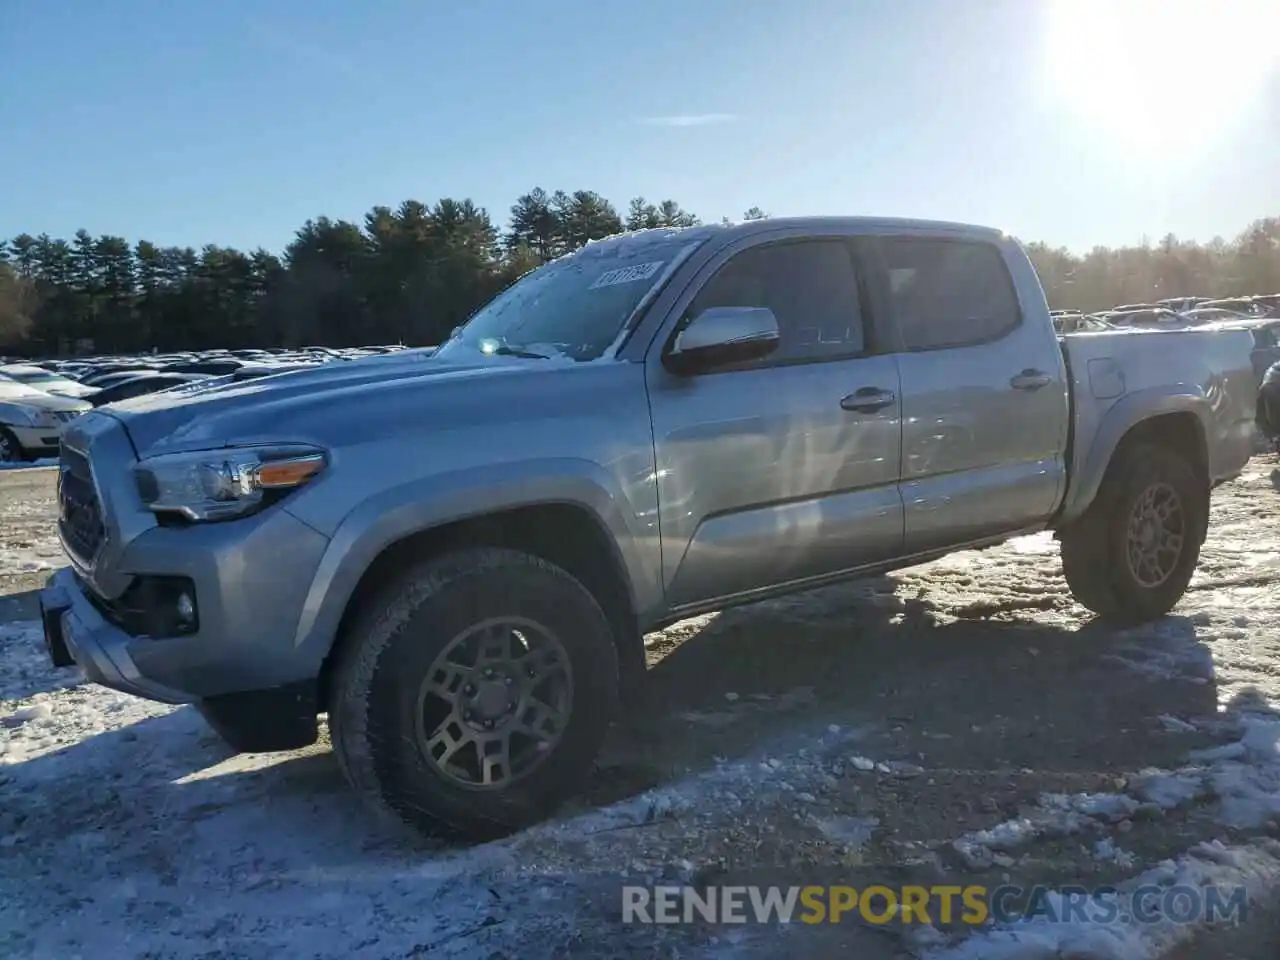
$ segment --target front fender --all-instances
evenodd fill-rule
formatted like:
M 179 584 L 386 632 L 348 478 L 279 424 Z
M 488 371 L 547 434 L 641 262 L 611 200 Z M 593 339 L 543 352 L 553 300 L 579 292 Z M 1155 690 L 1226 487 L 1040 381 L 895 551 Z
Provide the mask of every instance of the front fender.
M 332 645 L 344 611 L 362 575 L 385 548 L 409 536 L 456 521 L 520 507 L 557 503 L 583 507 L 599 522 L 614 545 L 632 594 L 633 609 L 643 610 L 655 605 L 661 594 L 660 567 L 654 552 L 643 549 L 646 542 L 657 544 L 657 532 L 638 529 L 640 525 L 610 474 L 597 464 L 580 459 L 558 458 L 529 463 L 488 465 L 424 478 L 383 491 L 353 509 L 339 524 L 321 560 L 301 614 L 294 642 L 299 654 L 319 666 Z
M 30 427 L 34 425 L 34 411 L 29 407 L 10 401 L 0 401 L 0 424 L 4 424 L 22 427 Z
M 1154 417 L 1178 413 L 1192 413 L 1199 427 L 1199 442 L 1204 445 L 1209 434 L 1213 416 L 1212 401 L 1198 385 L 1182 383 L 1145 388 L 1126 394 L 1102 413 L 1092 434 L 1092 439 L 1075 458 L 1075 471 L 1059 521 L 1059 525 L 1079 517 L 1094 500 L 1116 450 L 1126 434 L 1135 426 Z M 1088 437 L 1077 437 L 1075 442 L 1090 441 Z

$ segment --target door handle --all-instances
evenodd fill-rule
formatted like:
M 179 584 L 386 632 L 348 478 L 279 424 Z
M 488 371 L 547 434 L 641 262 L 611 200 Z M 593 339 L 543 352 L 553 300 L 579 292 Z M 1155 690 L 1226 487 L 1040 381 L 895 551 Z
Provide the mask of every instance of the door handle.
M 1014 389 L 1028 391 L 1037 390 L 1048 385 L 1051 381 L 1050 375 L 1039 370 L 1028 368 L 1010 379 L 1010 384 Z
M 843 410 L 869 413 L 878 411 L 892 405 L 896 402 L 896 394 L 891 391 L 873 387 L 864 387 L 845 397 L 839 402 Z

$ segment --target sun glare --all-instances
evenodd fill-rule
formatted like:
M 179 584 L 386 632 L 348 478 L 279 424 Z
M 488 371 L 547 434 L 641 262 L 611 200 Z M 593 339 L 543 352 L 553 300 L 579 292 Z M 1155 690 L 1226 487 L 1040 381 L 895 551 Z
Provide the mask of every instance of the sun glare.
M 1175 137 L 1181 147 L 1205 143 L 1203 137 L 1226 130 L 1266 91 L 1280 64 L 1280 0 L 1052 0 L 1046 24 L 1046 59 L 1051 93 L 1101 134 L 1133 141 Z

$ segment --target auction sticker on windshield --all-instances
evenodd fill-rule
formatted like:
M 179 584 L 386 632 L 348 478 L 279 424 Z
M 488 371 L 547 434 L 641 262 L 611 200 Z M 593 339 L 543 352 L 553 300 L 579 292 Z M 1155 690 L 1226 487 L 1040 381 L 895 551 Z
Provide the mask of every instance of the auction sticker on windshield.
M 628 283 L 648 279 L 654 276 L 662 265 L 664 261 L 658 261 L 633 265 L 608 271 L 601 275 L 587 289 L 595 289 L 608 286 Z

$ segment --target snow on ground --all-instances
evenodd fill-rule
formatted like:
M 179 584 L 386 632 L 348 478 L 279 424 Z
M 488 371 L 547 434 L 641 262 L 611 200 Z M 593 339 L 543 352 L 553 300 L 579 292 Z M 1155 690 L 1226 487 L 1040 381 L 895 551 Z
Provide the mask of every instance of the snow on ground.
M 0 470 L 11 470 L 44 467 L 54 467 L 58 465 L 58 458 L 44 458 L 33 461 L 15 463 L 0 463 Z
M 1110 960 L 1155 960 L 1192 935 L 1192 926 L 1166 916 L 1152 923 L 1100 922 L 1095 918 L 1107 910 L 1100 900 L 1093 920 L 1074 919 L 1064 923 L 1048 923 L 1044 918 L 974 936 L 955 946 L 929 951 L 926 960 L 1031 960 L 1035 958 L 1106 958 Z M 1199 844 L 1178 860 L 1168 860 L 1120 885 L 1120 897 L 1114 902 L 1125 915 L 1133 915 L 1136 890 L 1149 886 L 1201 888 L 1208 885 L 1243 886 L 1254 899 L 1271 900 L 1280 888 L 1280 843 L 1268 838 L 1254 845 L 1229 847 L 1218 841 Z M 1054 917 L 1071 916 L 1063 897 L 1049 898 L 1049 909 Z M 1145 909 L 1148 902 L 1139 897 L 1139 909 Z
M 416 838 L 370 818 L 343 786 L 327 744 L 283 755 L 231 756 L 191 710 L 148 703 L 84 683 L 78 672 L 49 670 L 30 611 L 0 627 L 0 956 L 94 958 L 516 956 L 894 957 L 904 950 L 943 960 L 1062 956 L 1141 960 L 1162 956 L 1195 930 L 1175 923 L 1020 923 L 969 931 L 855 923 L 831 927 L 622 925 L 619 890 L 622 883 L 904 883 L 1137 884 L 1155 881 L 1243 883 L 1262 909 L 1277 902 L 1280 852 L 1266 837 L 1280 819 L 1280 678 L 1280 589 L 1274 580 L 1280 552 L 1271 462 L 1260 458 L 1243 478 L 1219 491 L 1199 575 L 1174 617 L 1126 632 L 1095 628 L 1065 592 L 1052 539 L 1042 535 L 882 577 L 691 620 L 648 638 L 655 707 L 618 728 L 587 791 L 557 819 L 501 841 L 469 847 Z M 0 479 L 0 589 L 23 598 L 59 562 L 52 533 L 52 482 L 22 471 Z

